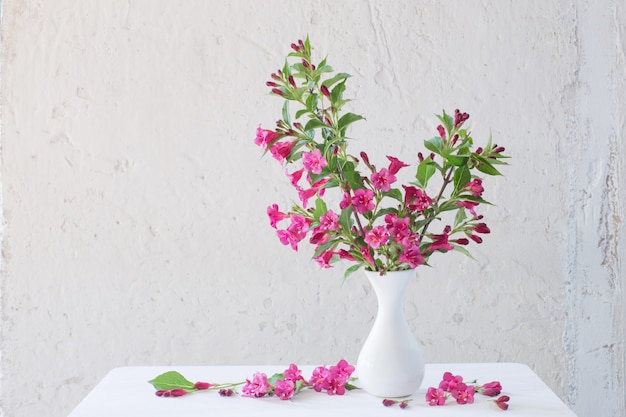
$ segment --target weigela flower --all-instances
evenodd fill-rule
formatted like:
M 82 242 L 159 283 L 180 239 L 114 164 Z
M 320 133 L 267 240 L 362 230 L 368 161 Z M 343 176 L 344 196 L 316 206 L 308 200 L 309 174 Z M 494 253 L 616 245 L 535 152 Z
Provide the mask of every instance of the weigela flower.
M 285 160 L 290 154 L 295 142 L 291 141 L 284 141 L 280 142 L 277 142 L 270 146 L 270 152 L 274 158 L 282 164 Z
M 445 404 L 447 397 L 446 393 L 442 388 L 428 387 L 426 395 L 426 400 L 430 406 L 441 406 Z
M 262 397 L 266 395 L 269 391 L 271 387 L 267 380 L 266 374 L 257 372 L 253 376 L 252 380 L 247 379 L 242 389 L 242 395 L 246 396 L 255 397 Z
M 265 149 L 280 137 L 280 134 L 276 132 L 264 129 L 262 129 L 260 123 L 257 128 L 256 135 L 254 142 L 255 144 L 260 146 Z
M 469 386 L 462 382 L 453 387 L 450 392 L 453 398 L 455 398 L 458 404 L 470 404 L 474 402 L 475 387 Z
M 500 383 L 501 382 L 495 381 L 481 385 L 478 389 L 481 394 L 492 397 L 500 394 L 502 390 L 502 387 Z
M 277 229 L 277 223 L 284 219 L 288 217 L 288 215 L 280 211 L 277 204 L 273 204 L 267 207 L 267 214 L 270 220 L 270 224 L 273 228 Z
M 319 149 L 315 149 L 314 151 L 310 152 L 304 152 L 302 155 L 302 161 L 303 165 L 306 170 L 315 174 L 320 174 L 323 168 L 327 166 L 327 163 L 325 159 L 322 155 Z
M 469 182 L 464 188 L 469 189 L 472 194 L 477 197 L 481 197 L 484 191 L 484 189 L 482 185 L 482 181 L 480 178 L 476 178 Z
M 287 400 L 293 397 L 295 390 L 295 384 L 293 380 L 289 380 L 277 380 L 273 392 L 276 396 L 282 400 Z
M 503 395 L 494 401 L 499 408 L 503 410 L 507 410 L 509 406 L 508 403 L 509 399 L 510 400 L 509 396 Z
M 387 168 L 382 168 L 380 171 L 372 173 L 371 177 L 371 181 L 374 187 L 379 190 L 385 191 L 389 191 L 393 183 L 396 182 L 396 177 L 392 174 L 391 174 Z
M 357 213 L 362 214 L 371 211 L 375 208 L 374 197 L 374 191 L 367 189 L 358 189 L 354 191 L 351 201 L 354 208 Z
M 378 249 L 382 245 L 388 242 L 389 236 L 386 227 L 382 226 L 378 226 L 366 232 L 365 239 L 364 237 L 365 242 L 369 244 L 373 249 Z

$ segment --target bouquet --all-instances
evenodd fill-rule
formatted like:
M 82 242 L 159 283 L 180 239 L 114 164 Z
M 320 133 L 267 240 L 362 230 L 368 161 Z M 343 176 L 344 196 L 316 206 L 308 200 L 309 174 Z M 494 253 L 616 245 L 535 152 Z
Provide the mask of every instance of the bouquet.
M 344 95 L 349 74 L 334 71 L 325 58 L 316 63 L 312 58 L 310 43 L 308 37 L 293 44 L 282 69 L 277 70 L 266 83 L 273 95 L 283 100 L 282 115 L 273 130 L 257 127 L 255 142 L 287 168 L 285 172 L 299 199 L 289 210 L 283 210 L 275 203 L 266 208 L 270 223 L 282 243 L 297 251 L 300 243 L 307 238 L 314 248 L 313 258 L 323 268 L 328 268 L 341 259 L 353 263 L 344 273 L 344 279 L 361 267 L 384 274 L 389 271 L 404 270 L 427 264 L 431 254 L 458 251 L 471 256 L 465 247 L 472 242 L 479 244 L 490 230 L 479 211 L 480 205 L 489 204 L 483 197 L 483 177 L 500 175 L 498 165 L 505 165 L 504 147 L 493 144 L 490 137 L 485 146 L 475 148 L 470 131 L 465 126 L 470 115 L 457 109 L 451 114 L 442 111 L 434 136 L 424 141 L 425 152 L 417 152 L 412 164 L 415 174 L 412 181 L 398 185 L 396 174 L 412 165 L 389 154 L 381 166 L 363 152 L 356 155 L 348 151 L 349 138 L 346 133 L 351 124 L 365 119 L 360 115 L 343 110 L 349 101 Z

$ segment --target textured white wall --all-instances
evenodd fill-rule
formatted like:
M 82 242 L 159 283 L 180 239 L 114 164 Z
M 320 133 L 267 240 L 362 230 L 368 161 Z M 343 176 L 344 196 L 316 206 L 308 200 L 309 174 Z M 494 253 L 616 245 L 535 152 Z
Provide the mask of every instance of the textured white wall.
M 328 363 L 344 357 L 354 363 L 375 314 L 375 299 L 362 276 L 355 275 L 341 287 L 342 268 L 320 271 L 305 250 L 295 254 L 278 242 L 267 222 L 264 208 L 273 202 L 288 203 L 293 197 L 278 165 L 270 158 L 262 159 L 252 140 L 258 122 L 270 127 L 279 115 L 281 102 L 268 96 L 264 82 L 281 64 L 291 42 L 309 33 L 318 57 L 328 56 L 335 69 L 354 74 L 347 87 L 351 110 L 368 118 L 350 130 L 356 145 L 378 161 L 389 153 L 409 161 L 433 133 L 435 112 L 458 107 L 470 113 L 475 138 L 492 135 L 514 158 L 504 177 L 486 182 L 487 198 L 498 205 L 484 210 L 493 233 L 473 252 L 478 262 L 453 254 L 431 258 L 434 268 L 422 270 L 407 294 L 407 314 L 430 362 L 479 361 L 518 361 L 528 364 L 581 416 L 625 416 L 624 297 L 624 133 L 626 129 L 625 8 L 618 0 L 500 1 L 346 1 L 193 1 L 3 0 L 2 5 L 2 233 L 0 405 L 4 417 L 65 416 L 112 367 L 143 364 L 219 364 Z

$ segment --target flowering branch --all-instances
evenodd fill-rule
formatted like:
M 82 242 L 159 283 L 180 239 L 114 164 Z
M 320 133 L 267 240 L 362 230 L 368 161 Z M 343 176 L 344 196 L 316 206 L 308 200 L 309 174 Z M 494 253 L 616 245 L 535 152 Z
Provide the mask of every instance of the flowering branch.
M 357 157 L 348 152 L 346 131 L 351 124 L 364 119 L 361 115 L 342 111 L 349 101 L 344 95 L 349 74 L 335 73 L 325 59 L 314 65 L 309 39 L 292 44 L 283 68 L 271 74 L 271 80 L 266 83 L 272 94 L 284 100 L 281 119 L 277 121 L 275 131 L 257 127 L 255 142 L 285 166 L 297 164 L 296 170 L 286 173 L 300 200 L 291 210 L 281 211 L 277 204 L 270 205 L 266 211 L 281 243 L 298 250 L 299 243 L 309 236 L 309 242 L 315 246 L 314 259 L 322 268 L 328 268 L 342 259 L 354 263 L 344 274 L 345 278 L 361 267 L 380 272 L 409 269 L 427 263 L 432 253 L 456 250 L 469 255 L 464 246 L 470 242 L 481 243 L 483 239 L 478 235 L 491 232 L 475 209 L 480 205 L 489 203 L 481 197 L 484 190 L 481 175 L 501 175 L 495 165 L 505 165 L 504 148 L 488 141 L 486 147 L 474 149 L 470 132 L 464 126 L 470 115 L 457 109 L 452 116 L 443 111 L 438 117 L 437 135 L 423 142 L 431 154 L 425 158 L 419 151 L 414 181 L 397 188 L 396 174 L 409 165 L 393 156 L 387 156 L 388 166 L 378 169 L 363 151 Z M 441 175 L 439 190 L 434 199 L 428 195 L 431 179 L 437 171 Z M 445 225 L 439 234 L 430 231 L 435 220 L 443 221 L 449 211 L 453 223 Z M 340 200 L 337 208 L 330 208 L 325 200 L 333 188 L 340 192 L 331 201 Z M 370 174 L 363 173 L 358 169 L 362 163 Z M 282 229 L 277 226 L 285 220 L 290 224 Z M 299 106 L 293 113 L 290 104 Z

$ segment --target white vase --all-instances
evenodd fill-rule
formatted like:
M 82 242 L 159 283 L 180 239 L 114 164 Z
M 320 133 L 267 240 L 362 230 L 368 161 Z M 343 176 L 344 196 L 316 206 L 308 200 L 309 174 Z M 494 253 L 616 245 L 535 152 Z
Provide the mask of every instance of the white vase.
M 415 270 L 389 272 L 381 276 L 378 272 L 364 271 L 374 290 L 378 301 L 378 310 L 376 318 L 370 333 L 363 346 L 357 361 L 358 386 L 374 396 L 389 398 L 394 398 L 410 396 L 418 390 L 424 377 L 424 361 L 420 347 L 411 331 L 405 318 L 403 305 L 404 293 L 408 283 L 415 276 Z

